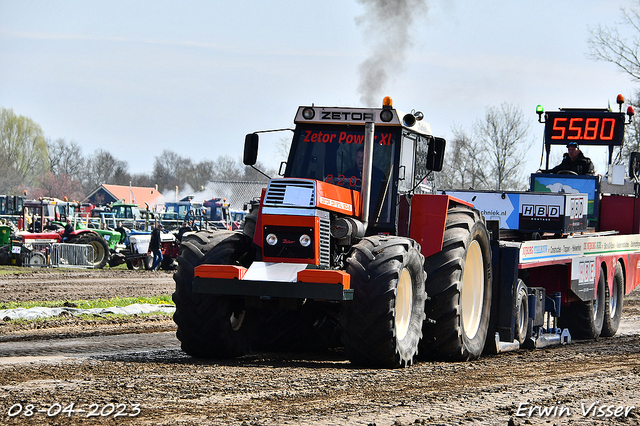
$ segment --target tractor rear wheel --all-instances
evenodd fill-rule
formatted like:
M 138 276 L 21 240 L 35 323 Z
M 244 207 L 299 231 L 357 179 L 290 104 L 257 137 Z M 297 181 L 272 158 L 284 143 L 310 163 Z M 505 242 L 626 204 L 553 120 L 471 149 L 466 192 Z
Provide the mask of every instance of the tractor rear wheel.
M 249 350 L 252 336 L 251 323 L 252 313 L 245 308 L 242 300 L 226 296 L 198 293 L 192 291 L 194 268 L 202 264 L 217 264 L 249 266 L 250 260 L 250 242 L 242 233 L 227 231 L 201 232 L 186 235 L 182 240 L 180 254 L 177 259 L 178 268 L 174 276 L 176 287 L 173 297 L 176 308 L 173 318 L 178 328 L 176 334 L 181 343 L 182 350 L 193 357 L 202 358 L 231 358 L 243 355 Z
M 608 291 L 605 298 L 605 307 L 603 327 L 602 329 L 601 336 L 606 337 L 611 337 L 615 335 L 619 326 L 623 307 L 624 291 L 624 276 L 621 264 L 617 263 L 615 270 L 614 277 L 613 288 L 610 295 Z
M 356 364 L 376 367 L 393 368 L 407 366 L 413 363 L 422 334 L 421 330 L 424 319 L 425 287 L 425 276 L 423 266 L 424 258 L 420 252 L 420 245 L 408 238 L 388 236 L 372 236 L 364 239 L 353 247 L 352 255 L 347 259 L 347 271 L 351 277 L 351 287 L 354 291 L 353 300 L 345 303 L 341 312 L 340 321 L 343 331 L 342 339 L 349 359 Z
M 426 291 L 431 299 L 427 302 L 426 319 L 423 326 L 424 336 L 421 345 L 421 352 L 431 357 L 454 360 L 471 360 L 480 356 L 484 348 L 490 323 L 492 291 L 491 256 L 489 235 L 483 220 L 477 210 L 464 206 L 457 206 L 449 209 L 446 222 L 442 250 L 425 260 L 425 269 L 427 274 Z
M 84 244 L 91 245 L 93 249 L 93 261 L 87 261 L 90 267 L 97 269 L 102 269 L 108 263 L 110 251 L 107 242 L 99 235 L 93 232 L 86 232 L 77 236 L 77 237 L 70 241 L 71 244 Z
M 566 306 L 561 307 L 560 326 L 568 328 L 573 338 L 580 339 L 595 339 L 601 335 L 603 328 L 605 312 L 605 294 L 606 280 L 604 268 L 600 267 L 600 274 L 596 289 L 596 299 L 586 302 L 578 301 Z

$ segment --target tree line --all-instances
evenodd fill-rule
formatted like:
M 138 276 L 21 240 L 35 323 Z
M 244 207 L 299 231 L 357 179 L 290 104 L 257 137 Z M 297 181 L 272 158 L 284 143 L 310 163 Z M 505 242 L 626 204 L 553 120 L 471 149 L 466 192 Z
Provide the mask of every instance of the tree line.
M 176 186 L 182 189 L 189 187 L 197 192 L 209 182 L 214 180 L 231 181 L 263 181 L 267 178 L 249 167 L 243 165 L 240 158 L 236 159 L 223 155 L 214 160 L 203 159 L 197 162 L 168 149 L 154 157 L 153 170 L 148 173 L 131 173 L 127 162 L 118 158 L 108 150 L 98 149 L 92 153 L 84 154 L 81 146 L 76 141 L 68 141 L 62 138 L 53 140 L 46 138 L 40 126 L 30 118 L 17 115 L 10 109 L 0 108 L 0 161 L 0 193 L 12 195 L 21 194 L 26 190 L 29 198 L 46 197 L 66 197 L 71 200 L 82 200 L 89 194 L 103 184 L 129 185 L 151 187 L 157 185 L 160 192 L 175 190 Z M 256 164 L 259 169 L 266 170 L 262 165 Z

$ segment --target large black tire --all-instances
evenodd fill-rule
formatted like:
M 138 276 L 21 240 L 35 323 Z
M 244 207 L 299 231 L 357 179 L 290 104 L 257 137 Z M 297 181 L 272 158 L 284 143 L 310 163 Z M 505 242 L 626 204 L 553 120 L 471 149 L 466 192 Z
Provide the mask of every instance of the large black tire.
M 352 253 L 348 259 L 346 272 L 351 275 L 351 287 L 354 291 L 354 297 L 352 301 L 345 302 L 340 315 L 340 321 L 343 331 L 342 339 L 347 356 L 355 364 L 375 367 L 392 368 L 407 366 L 413 363 L 422 334 L 421 330 L 424 319 L 425 288 L 424 259 L 421 253 L 419 244 L 408 238 L 388 236 L 372 236 L 364 239 L 353 247 Z
M 430 298 L 427 304 L 426 314 L 427 318 L 423 326 L 423 338 L 420 352 L 432 358 L 461 361 L 474 359 L 482 355 L 490 324 L 492 289 L 491 253 L 489 237 L 485 224 L 477 210 L 462 205 L 449 209 L 447 217 L 442 250 L 425 260 L 425 268 L 427 275 L 426 291 Z
M 605 306 L 602 331 L 601 334 L 602 337 L 611 337 L 615 335 L 619 326 L 622 313 L 625 290 L 624 276 L 621 264 L 618 262 L 615 269 L 613 287 L 612 291 L 609 295 L 608 286 L 605 299 Z
M 192 292 L 192 284 L 195 267 L 202 264 L 223 264 L 248 266 L 251 261 L 249 240 L 242 233 L 227 231 L 202 231 L 187 235 L 182 240 L 180 254 L 177 259 L 178 268 L 174 276 L 176 287 L 173 297 L 176 308 L 173 318 L 178 328 L 176 334 L 184 351 L 191 356 L 199 358 L 231 358 L 243 355 L 249 350 L 252 336 L 251 321 L 251 314 L 244 306 L 241 300 L 225 296 L 197 293 Z
M 606 278 L 604 268 L 600 267 L 600 274 L 596 289 L 596 299 L 586 302 L 578 301 L 566 306 L 562 306 L 559 324 L 561 328 L 568 328 L 572 337 L 576 339 L 593 339 L 597 338 L 601 335 L 604 323 L 606 284 Z
M 258 210 L 259 210 L 258 206 L 254 206 L 252 210 L 245 216 L 242 232 L 246 235 L 253 241 L 255 233 L 258 214 Z
M 93 232 L 86 232 L 79 235 L 69 242 L 72 244 L 87 244 L 93 246 L 94 255 L 93 262 L 88 262 L 89 266 L 96 269 L 102 269 L 108 263 L 110 252 L 107 242 L 99 235 Z

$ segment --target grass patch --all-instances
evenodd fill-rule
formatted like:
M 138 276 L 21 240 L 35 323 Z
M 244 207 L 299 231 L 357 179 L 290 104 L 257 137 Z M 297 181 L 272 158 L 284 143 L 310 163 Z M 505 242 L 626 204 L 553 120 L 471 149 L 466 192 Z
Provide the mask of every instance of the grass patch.
M 103 308 L 118 306 L 124 307 L 133 304 L 174 304 L 170 295 L 161 295 L 163 296 L 145 297 L 115 298 L 109 299 L 83 300 L 61 301 L 39 301 L 17 302 L 7 302 L 0 305 L 0 309 L 30 308 L 37 307 L 47 307 L 51 308 L 62 307 L 69 307 L 82 309 Z
M 16 266 L 5 265 L 1 265 L 3 266 L 0 266 L 0 276 L 7 275 L 24 274 L 28 274 L 32 273 L 39 268 L 32 268 Z
M 0 276 L 5 275 L 25 274 L 36 273 L 39 271 L 43 270 L 49 273 L 63 273 L 71 271 L 81 271 L 85 268 L 66 268 L 62 266 L 60 267 L 32 267 L 24 266 L 4 265 L 0 265 Z M 128 270 L 128 266 L 124 263 L 114 267 L 105 267 L 105 270 Z M 89 268 L 85 269 L 90 271 L 94 269 Z

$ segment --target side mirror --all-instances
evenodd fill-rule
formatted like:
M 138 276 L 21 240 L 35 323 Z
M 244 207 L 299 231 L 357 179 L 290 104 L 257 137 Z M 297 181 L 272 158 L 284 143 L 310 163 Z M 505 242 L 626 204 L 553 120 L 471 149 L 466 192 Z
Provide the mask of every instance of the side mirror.
M 446 140 L 443 138 L 436 137 L 430 141 L 426 160 L 426 169 L 436 171 L 441 171 L 443 166 L 445 148 L 446 144 Z
M 243 159 L 243 163 L 248 166 L 252 166 L 256 164 L 257 160 L 259 139 L 258 134 L 254 133 L 246 134 L 245 141 Z

